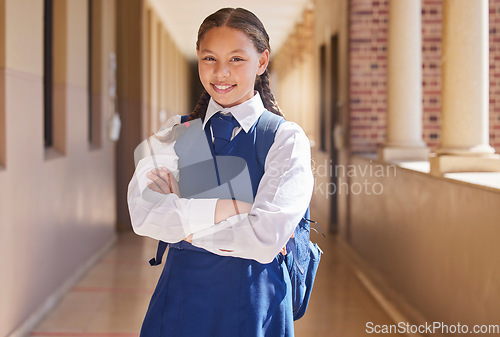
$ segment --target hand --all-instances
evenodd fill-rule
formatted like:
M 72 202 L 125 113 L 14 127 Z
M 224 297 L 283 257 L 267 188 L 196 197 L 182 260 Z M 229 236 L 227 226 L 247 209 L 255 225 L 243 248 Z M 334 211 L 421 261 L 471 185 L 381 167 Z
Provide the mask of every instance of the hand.
M 287 256 L 287 252 L 286 245 L 281 249 L 280 253 L 285 256 L 286 254 Z
M 286 245 L 281 249 L 280 253 L 285 256 L 286 254 L 287 256 L 287 252 Z M 294 238 L 294 234 L 293 232 L 291 238 Z
M 154 169 L 149 172 L 145 175 L 153 181 L 147 185 L 150 189 L 159 193 L 166 194 L 173 193 L 180 197 L 179 189 L 177 181 L 166 167 L 162 167 L 161 169 Z

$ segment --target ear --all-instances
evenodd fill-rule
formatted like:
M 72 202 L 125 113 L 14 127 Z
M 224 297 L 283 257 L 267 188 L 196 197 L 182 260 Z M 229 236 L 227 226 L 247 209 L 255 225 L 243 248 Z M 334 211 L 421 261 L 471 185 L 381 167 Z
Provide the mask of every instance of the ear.
M 270 54 L 268 48 L 261 53 L 259 57 L 259 61 L 257 75 L 262 75 L 265 71 L 267 68 L 269 61 Z

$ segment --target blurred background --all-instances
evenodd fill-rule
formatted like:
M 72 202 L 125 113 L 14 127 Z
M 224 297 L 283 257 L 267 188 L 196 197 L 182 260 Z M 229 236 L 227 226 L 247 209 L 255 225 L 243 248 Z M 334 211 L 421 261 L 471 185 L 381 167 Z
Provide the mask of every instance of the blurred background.
M 134 148 L 173 115 L 191 112 L 202 90 L 198 79 L 195 45 L 197 29 L 205 17 L 221 7 L 244 7 L 254 12 L 264 23 L 271 38 L 271 87 L 287 119 L 299 123 L 310 139 L 315 177 L 312 218 L 318 221 L 326 237 L 313 233 L 311 238 L 325 250 L 308 312 L 296 325 L 296 336 L 364 336 L 369 322 L 380 326 L 402 322 L 416 325 L 435 322 L 451 325 L 500 324 L 500 247 L 500 101 L 500 0 L 268 0 L 240 1 L 218 0 L 0 0 L 0 336 L 137 336 L 161 267 L 151 268 L 146 261 L 155 254 L 156 241 L 132 234 L 126 200 L 127 185 L 134 172 Z M 432 335 L 450 335 L 454 331 L 440 329 Z

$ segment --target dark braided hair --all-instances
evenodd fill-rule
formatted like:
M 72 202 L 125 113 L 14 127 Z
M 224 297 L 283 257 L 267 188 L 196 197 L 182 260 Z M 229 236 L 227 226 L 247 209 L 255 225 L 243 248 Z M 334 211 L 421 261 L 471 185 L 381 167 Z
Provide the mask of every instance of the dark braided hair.
M 270 89 L 269 77 L 269 73 L 267 68 L 264 73 L 257 77 L 254 89 L 257 90 L 262 98 L 266 109 L 280 116 L 283 116 L 282 112 L 279 106 Z
M 205 34 L 212 28 L 221 27 L 225 26 L 241 30 L 248 36 L 253 43 L 258 53 L 263 53 L 266 49 L 270 51 L 269 37 L 261 21 L 251 12 L 242 8 L 223 8 L 205 18 L 198 31 L 198 35 L 195 49 L 199 50 L 200 43 Z M 265 108 L 271 112 L 280 116 L 283 116 L 277 102 L 271 92 L 270 87 L 268 70 L 266 69 L 264 73 L 256 78 L 254 89 L 258 91 L 263 101 Z M 195 108 L 188 118 L 188 120 L 204 117 L 211 96 L 204 90 Z

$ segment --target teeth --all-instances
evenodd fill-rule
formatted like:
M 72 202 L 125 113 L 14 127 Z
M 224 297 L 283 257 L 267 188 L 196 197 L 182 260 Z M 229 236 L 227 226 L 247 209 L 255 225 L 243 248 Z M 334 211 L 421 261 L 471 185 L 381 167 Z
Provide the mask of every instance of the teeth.
M 216 85 L 214 86 L 220 90 L 225 90 L 233 86 L 229 85 Z

